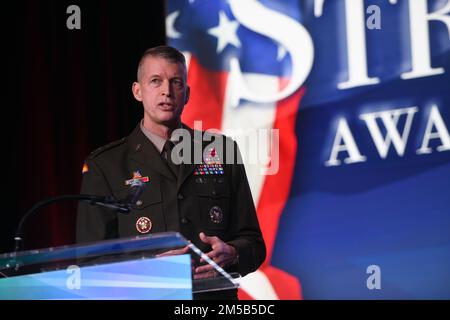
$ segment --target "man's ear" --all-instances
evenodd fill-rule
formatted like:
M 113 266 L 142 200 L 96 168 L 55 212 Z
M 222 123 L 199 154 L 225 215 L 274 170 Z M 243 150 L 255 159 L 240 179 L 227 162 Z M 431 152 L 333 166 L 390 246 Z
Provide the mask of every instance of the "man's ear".
M 134 96 L 136 100 L 141 101 L 142 101 L 142 97 L 140 88 L 140 84 L 138 82 L 134 82 L 132 86 L 132 91 Z
M 187 86 L 186 94 L 185 103 L 186 104 L 188 103 L 190 96 L 190 88 L 191 87 Z

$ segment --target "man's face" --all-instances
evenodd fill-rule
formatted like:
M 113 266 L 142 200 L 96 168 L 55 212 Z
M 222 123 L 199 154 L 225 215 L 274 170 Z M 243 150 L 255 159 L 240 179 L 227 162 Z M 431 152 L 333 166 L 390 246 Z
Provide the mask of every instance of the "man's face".
M 143 103 L 144 111 L 144 124 L 146 127 L 156 125 L 160 125 L 173 126 L 179 123 L 182 111 L 189 98 L 189 88 L 186 83 L 186 72 L 181 63 L 175 63 L 159 57 L 148 56 L 141 66 L 140 79 L 133 84 L 133 93 L 135 98 Z

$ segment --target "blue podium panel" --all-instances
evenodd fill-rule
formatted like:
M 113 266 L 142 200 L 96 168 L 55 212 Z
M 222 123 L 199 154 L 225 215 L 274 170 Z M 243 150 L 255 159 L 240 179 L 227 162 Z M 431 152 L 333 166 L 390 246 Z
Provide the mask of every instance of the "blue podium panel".
M 129 299 L 150 300 L 175 300 L 179 299 L 188 300 L 192 299 L 192 286 L 190 262 L 190 254 L 157 258 L 143 259 L 83 267 L 72 265 L 62 270 L 24 275 L 0 279 L 0 299 L 7 299 L 11 300 L 18 299 L 80 299 L 111 300 L 116 299 L 125 300 Z
M 44 270 L 60 268 L 73 264 L 96 264 L 109 262 L 115 262 L 140 258 L 153 257 L 163 252 L 182 247 L 189 243 L 179 234 L 174 232 L 166 232 L 142 236 L 107 240 L 96 242 L 38 249 L 26 251 L 6 253 L 0 255 L 0 273 L 6 276 L 17 276 L 27 270 L 27 273 L 35 273 L 30 270 Z
M 187 241 L 178 233 L 167 232 L 158 234 L 57 247 L 9 253 L 0 255 L 0 299 L 156 299 L 192 299 L 191 259 L 189 254 L 179 255 L 161 256 L 161 254 L 188 245 Z
M 142 236 L 108 240 L 96 242 L 18 252 L 13 252 L 0 255 L 0 299 L 156 299 L 161 300 L 192 299 L 192 293 L 235 289 L 239 287 L 239 274 L 230 275 L 180 234 L 175 232 L 166 232 Z M 215 271 L 209 278 L 193 279 L 191 262 L 201 259 L 205 261 L 200 264 L 210 264 Z M 190 254 L 178 254 L 180 248 L 188 246 Z

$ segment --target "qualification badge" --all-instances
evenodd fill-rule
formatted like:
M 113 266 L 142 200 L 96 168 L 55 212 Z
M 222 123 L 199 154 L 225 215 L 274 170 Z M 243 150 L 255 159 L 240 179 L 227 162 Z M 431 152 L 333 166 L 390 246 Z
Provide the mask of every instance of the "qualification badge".
M 135 180 L 139 180 L 145 183 L 149 181 L 149 180 L 148 176 L 142 177 L 142 176 L 139 170 L 133 172 L 133 178 L 125 181 L 125 185 L 135 185 L 133 184 L 137 181 Z

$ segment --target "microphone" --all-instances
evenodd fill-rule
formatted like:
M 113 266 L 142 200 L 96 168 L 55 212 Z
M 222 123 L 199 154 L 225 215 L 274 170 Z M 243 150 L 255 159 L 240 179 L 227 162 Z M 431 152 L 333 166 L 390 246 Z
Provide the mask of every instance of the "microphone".
M 132 182 L 130 188 L 129 192 L 125 198 L 121 200 L 117 200 L 113 197 L 102 197 L 98 198 L 98 201 L 87 201 L 94 204 L 109 208 L 121 214 L 127 214 L 135 207 L 137 202 L 142 194 L 146 186 L 144 182 L 136 179 L 136 180 Z
M 122 200 L 117 200 L 111 196 L 98 196 L 81 194 L 79 195 L 66 195 L 50 198 L 37 203 L 23 215 L 18 225 L 14 239 L 15 243 L 15 248 L 14 252 L 18 252 L 21 248 L 22 240 L 22 232 L 23 226 L 28 217 L 37 211 L 41 208 L 53 203 L 69 200 L 73 200 L 86 202 L 92 205 L 99 205 L 116 211 L 121 214 L 128 214 L 134 207 L 139 198 L 142 194 L 146 186 L 144 182 L 136 179 L 132 183 L 128 195 Z
M 131 183 L 131 184 L 129 192 L 127 196 L 122 201 L 126 207 L 130 209 L 135 206 L 139 198 L 142 194 L 146 186 L 146 184 L 140 180 L 136 179 Z
M 127 214 L 135 207 L 137 202 L 142 194 L 146 186 L 144 182 L 136 179 L 136 180 L 132 182 L 130 188 L 129 192 L 125 198 L 121 200 L 117 200 L 116 198 L 108 196 L 104 197 L 95 197 L 95 199 L 91 199 L 86 202 L 90 202 L 89 203 L 109 208 L 121 214 Z
M 117 201 L 114 197 L 110 196 L 98 196 L 82 194 L 77 195 L 65 195 L 54 197 L 47 199 L 41 201 L 37 203 L 23 215 L 19 222 L 15 235 L 14 239 L 15 243 L 15 248 L 14 252 L 18 252 L 21 248 L 23 239 L 22 238 L 22 231 L 23 227 L 29 216 L 30 216 L 42 208 L 56 202 L 60 202 L 70 200 L 81 201 L 86 202 L 92 205 L 96 205 L 103 206 L 115 210 L 119 213 L 124 214 L 128 214 L 131 207 L 131 203 L 125 203 L 122 201 Z M 135 192 L 137 190 L 132 190 Z M 140 191 L 139 196 L 142 191 Z
M 125 204 L 123 201 L 119 201 L 117 200 L 113 197 L 105 196 L 107 197 L 94 197 L 89 199 L 81 200 L 82 201 L 86 202 L 92 205 L 96 205 L 108 208 L 109 209 L 116 211 L 121 214 L 128 214 L 130 210 L 129 205 Z

